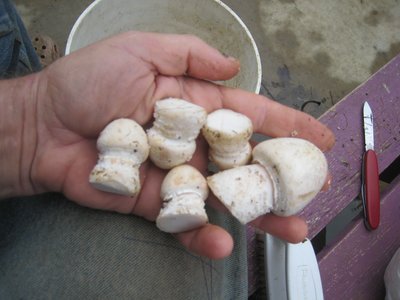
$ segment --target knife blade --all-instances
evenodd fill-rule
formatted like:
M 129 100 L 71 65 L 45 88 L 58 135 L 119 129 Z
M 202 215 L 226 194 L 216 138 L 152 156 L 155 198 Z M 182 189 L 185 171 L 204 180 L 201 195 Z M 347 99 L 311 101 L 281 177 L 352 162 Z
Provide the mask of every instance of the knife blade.
M 373 230 L 379 226 L 380 220 L 380 203 L 379 180 L 379 172 L 376 153 L 374 149 L 374 139 L 373 114 L 368 102 L 365 102 L 363 108 L 363 124 L 364 128 L 365 150 L 363 155 L 362 178 L 362 183 L 361 190 L 364 212 L 364 222 L 368 230 Z

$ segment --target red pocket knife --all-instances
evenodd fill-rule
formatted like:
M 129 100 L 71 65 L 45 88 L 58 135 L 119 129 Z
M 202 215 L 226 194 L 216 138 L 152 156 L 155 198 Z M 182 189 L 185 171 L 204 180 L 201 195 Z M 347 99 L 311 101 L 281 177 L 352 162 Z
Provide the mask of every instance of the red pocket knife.
M 363 156 L 362 177 L 362 188 L 361 192 L 364 210 L 364 218 L 366 227 L 370 230 L 374 230 L 378 227 L 380 220 L 380 202 L 379 179 L 379 172 L 376 154 L 374 150 L 374 140 L 373 117 L 372 111 L 368 103 L 365 101 L 363 109 L 364 139 L 365 137 L 365 152 Z

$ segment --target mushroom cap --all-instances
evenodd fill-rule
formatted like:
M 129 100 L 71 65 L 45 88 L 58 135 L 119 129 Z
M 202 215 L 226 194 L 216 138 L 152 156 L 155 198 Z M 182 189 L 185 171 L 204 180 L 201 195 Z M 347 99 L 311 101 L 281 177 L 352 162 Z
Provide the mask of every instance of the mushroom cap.
M 198 135 L 206 120 L 207 116 L 206 110 L 202 107 L 182 99 L 174 98 L 168 98 L 156 102 L 155 107 L 154 116 L 155 120 L 153 126 L 157 130 L 161 132 L 166 137 L 173 139 L 194 140 Z
M 218 109 L 208 115 L 205 125 L 202 130 L 202 133 L 211 147 L 217 147 L 221 149 L 220 151 L 232 151 L 232 146 L 236 148 L 238 143 L 246 144 L 250 138 L 253 132 L 253 128 L 251 120 L 247 116 L 228 109 Z
M 253 150 L 253 162 L 258 163 L 265 167 L 273 180 L 275 193 L 272 212 L 278 215 L 286 216 L 295 214 L 305 207 L 316 195 L 322 188 L 326 180 L 328 173 L 328 166 L 327 161 L 322 151 L 310 142 L 299 138 L 276 138 L 259 143 Z
M 124 118 L 121 118 L 113 121 L 106 126 L 101 133 L 97 141 L 97 147 L 100 153 L 118 153 L 117 156 L 123 156 L 125 155 L 134 156 L 137 162 L 140 163 L 146 160 L 149 154 L 150 147 L 148 143 L 147 136 L 145 132 L 141 126 L 133 120 Z
M 161 189 L 160 195 L 162 199 L 173 198 L 181 194 L 190 193 L 194 193 L 199 195 L 201 199 L 205 200 L 208 196 L 209 191 L 206 179 L 204 177 L 198 170 L 191 166 L 186 164 L 178 166 L 170 170 L 164 179 L 162 184 Z

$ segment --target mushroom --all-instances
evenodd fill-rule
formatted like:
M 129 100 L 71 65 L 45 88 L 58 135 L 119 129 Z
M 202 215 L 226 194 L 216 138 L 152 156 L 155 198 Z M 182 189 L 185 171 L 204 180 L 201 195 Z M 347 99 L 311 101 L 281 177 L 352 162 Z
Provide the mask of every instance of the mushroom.
M 245 224 L 270 211 L 277 215 L 286 216 L 296 214 L 308 204 L 322 188 L 328 175 L 328 168 L 325 156 L 315 145 L 305 140 L 297 138 L 276 138 L 262 142 L 255 147 L 252 152 L 253 160 L 253 165 L 242 166 L 220 172 L 207 178 L 209 187 L 215 195 L 241 223 Z
M 209 152 L 209 159 L 221 170 L 227 169 L 247 164 L 251 157 L 251 145 L 248 143 L 253 131 L 252 122 L 247 116 L 227 109 L 219 109 L 208 115 L 206 123 L 202 130 L 203 135 L 207 141 L 210 147 Z
M 142 127 L 133 120 L 122 118 L 113 121 L 107 125 L 101 133 L 97 141 L 97 147 L 99 151 L 99 158 L 97 163 L 90 174 L 89 181 L 95 188 L 103 191 L 130 196 L 134 197 L 139 193 L 141 186 L 139 175 L 139 166 L 147 159 L 149 152 L 149 147 L 146 134 Z
M 169 98 L 163 100 L 157 101 L 155 105 L 154 119 L 153 127 L 147 131 L 150 147 L 150 158 L 154 164 L 163 169 L 169 169 L 189 161 L 192 157 L 196 148 L 196 139 L 205 122 L 207 115 L 205 109 L 197 105 L 191 103 L 185 100 L 173 98 Z
M 200 172 L 190 165 L 180 165 L 170 170 L 163 181 L 160 194 L 163 201 L 163 206 L 156 220 L 157 227 L 164 232 L 175 233 L 187 231 L 202 226 L 208 222 L 208 218 L 204 208 L 205 204 L 205 200 L 208 196 L 209 191 L 206 180 Z

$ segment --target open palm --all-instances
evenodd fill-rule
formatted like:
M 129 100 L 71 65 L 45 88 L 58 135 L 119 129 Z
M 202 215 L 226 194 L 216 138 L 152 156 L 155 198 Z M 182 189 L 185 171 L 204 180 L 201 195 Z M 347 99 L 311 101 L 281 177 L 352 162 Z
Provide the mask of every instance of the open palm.
M 243 113 L 250 117 L 257 132 L 271 136 L 288 136 L 294 131 L 318 145 L 324 151 L 333 144 L 333 137 L 329 130 L 308 115 L 285 107 L 261 96 L 216 85 L 208 81 L 229 79 L 239 71 L 239 62 L 226 57 L 197 38 L 190 36 L 129 32 L 105 40 L 80 50 L 57 61 L 42 72 L 36 114 L 38 119 L 36 152 L 32 167 L 32 180 L 39 191 L 61 191 L 70 199 L 84 206 L 126 213 L 133 213 L 154 221 L 162 205 L 159 195 L 160 186 L 166 172 L 157 168 L 148 161 L 141 166 L 142 191 L 137 198 L 131 198 L 98 191 L 92 188 L 88 181 L 89 174 L 97 160 L 96 138 L 106 125 L 117 118 L 131 118 L 146 127 L 151 121 L 155 101 L 168 97 L 180 97 L 202 106 L 209 112 L 224 107 Z M 215 258 L 227 256 L 232 249 L 232 238 L 221 228 L 210 224 L 202 228 L 177 235 L 178 239 L 191 250 L 199 254 Z M 296 217 L 284 218 L 268 215 L 254 221 L 255 226 L 292 241 L 302 239 L 306 233 L 306 224 Z M 197 150 L 191 163 L 204 173 L 207 166 L 207 146 L 199 139 Z M 212 198 L 209 203 L 219 205 Z

